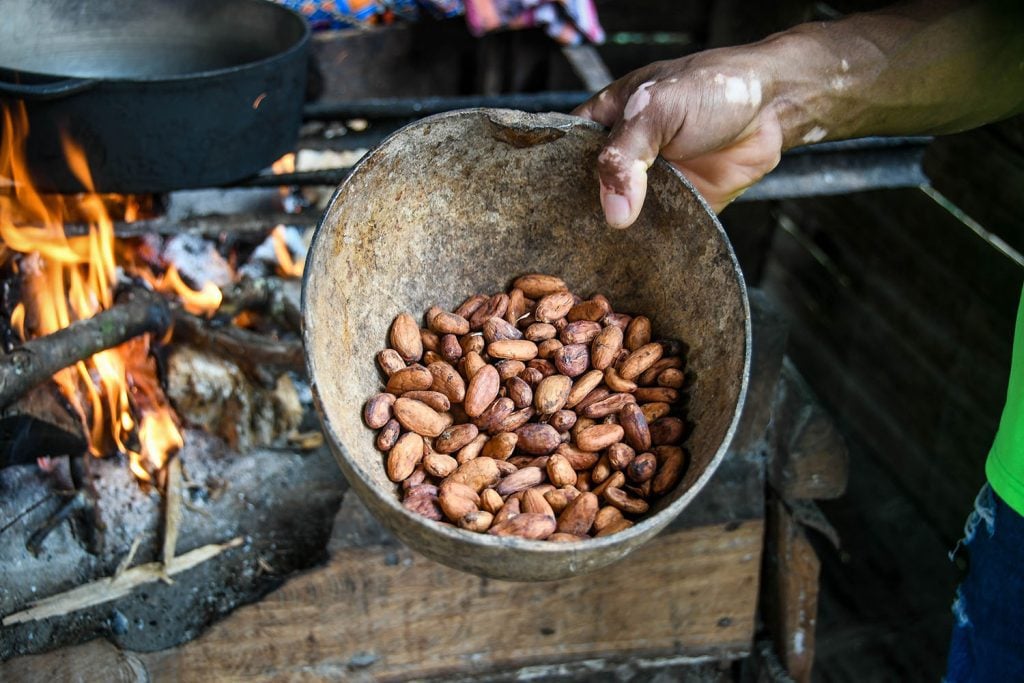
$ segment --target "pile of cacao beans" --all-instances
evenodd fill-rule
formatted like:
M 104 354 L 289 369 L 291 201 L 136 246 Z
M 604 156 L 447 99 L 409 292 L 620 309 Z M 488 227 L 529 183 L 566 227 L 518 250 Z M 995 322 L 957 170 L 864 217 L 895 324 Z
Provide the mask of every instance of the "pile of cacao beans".
M 421 327 L 410 313 L 399 314 L 390 326 L 389 345 L 375 359 L 386 377 L 386 388 L 365 403 L 364 421 L 377 432 L 376 447 L 387 455 L 383 464 L 390 480 L 400 484 L 403 505 L 412 512 L 475 532 L 554 541 L 575 541 L 611 534 L 630 527 L 649 510 L 653 501 L 677 487 L 689 460 L 683 446 L 688 430 L 682 400 L 686 366 L 680 341 L 652 341 L 651 320 L 614 311 L 608 299 L 598 293 L 585 300 L 571 293 L 562 278 L 532 273 L 516 279 L 509 293 L 472 295 L 452 312 L 431 306 Z

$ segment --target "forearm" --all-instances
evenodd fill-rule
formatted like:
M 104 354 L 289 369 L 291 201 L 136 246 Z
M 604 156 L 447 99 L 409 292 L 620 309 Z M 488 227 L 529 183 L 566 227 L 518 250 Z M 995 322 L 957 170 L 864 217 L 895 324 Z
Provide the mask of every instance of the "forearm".
M 910 4 L 829 23 L 805 24 L 771 37 L 755 46 L 765 57 L 769 73 L 765 105 L 771 108 L 782 126 L 785 149 L 807 143 L 872 135 L 933 134 L 959 131 L 1003 118 L 1024 110 L 1024 23 L 1016 2 L 942 3 Z

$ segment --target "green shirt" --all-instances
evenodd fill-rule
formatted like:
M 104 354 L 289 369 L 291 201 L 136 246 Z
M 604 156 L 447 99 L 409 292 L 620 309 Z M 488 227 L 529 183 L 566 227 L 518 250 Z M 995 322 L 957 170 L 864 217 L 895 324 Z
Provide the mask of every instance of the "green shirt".
M 986 475 L 991 486 L 1002 499 L 1019 514 L 1024 515 L 1024 291 L 1019 305 L 1015 328 L 1009 382 L 1006 401 L 997 433 L 986 463 Z

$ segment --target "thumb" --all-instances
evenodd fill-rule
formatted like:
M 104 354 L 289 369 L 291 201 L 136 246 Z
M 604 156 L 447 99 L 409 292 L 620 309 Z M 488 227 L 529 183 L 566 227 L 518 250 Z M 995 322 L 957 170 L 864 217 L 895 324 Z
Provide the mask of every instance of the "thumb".
M 633 224 L 640 213 L 647 191 L 647 171 L 656 158 L 660 148 L 661 135 L 654 130 L 651 116 L 642 116 L 641 112 L 650 102 L 650 96 L 644 83 L 632 94 L 623 111 L 623 116 L 615 125 L 598 157 L 598 172 L 600 183 L 600 198 L 606 220 L 613 228 L 626 228 Z

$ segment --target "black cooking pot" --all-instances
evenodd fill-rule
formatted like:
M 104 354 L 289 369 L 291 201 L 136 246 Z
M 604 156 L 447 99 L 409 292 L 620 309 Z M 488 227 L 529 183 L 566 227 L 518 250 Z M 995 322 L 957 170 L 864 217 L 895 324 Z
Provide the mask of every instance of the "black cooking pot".
M 30 128 L 25 151 L 34 182 L 44 190 L 68 192 L 84 190 L 65 163 L 61 137 L 62 130 L 84 149 L 97 191 L 137 193 L 219 185 L 250 176 L 294 148 L 300 127 L 308 54 L 309 28 L 302 15 L 265 0 L 0 0 L 0 104 L 9 106 L 21 100 L 26 106 Z

